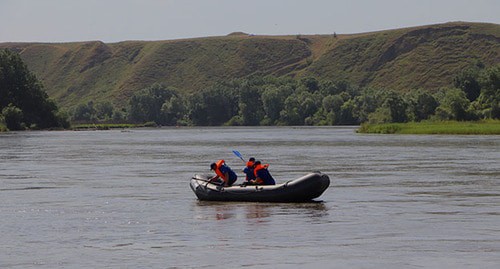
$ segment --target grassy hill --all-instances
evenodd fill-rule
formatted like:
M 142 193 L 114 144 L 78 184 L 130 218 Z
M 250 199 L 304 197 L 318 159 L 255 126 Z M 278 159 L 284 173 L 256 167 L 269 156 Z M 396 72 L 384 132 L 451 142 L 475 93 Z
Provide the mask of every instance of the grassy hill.
M 432 90 L 451 84 L 453 76 L 460 70 L 479 62 L 487 66 L 500 63 L 500 25 L 488 24 L 454 23 L 436 25 L 366 34 L 345 39 L 340 42 L 311 65 L 307 71 L 320 77 L 330 77 L 336 79 L 346 79 L 360 85 L 364 85 L 388 87 L 398 90 L 407 90 L 417 88 Z
M 304 35 L 282 36 L 255 36 L 242 33 L 234 33 L 227 36 L 163 41 L 128 41 L 108 44 L 98 41 L 71 43 L 1 43 L 0 48 L 9 48 L 19 52 L 30 69 L 42 80 L 49 95 L 66 108 L 91 100 L 111 100 L 116 106 L 123 106 L 134 92 L 158 81 L 185 91 L 195 91 L 209 86 L 222 79 L 239 78 L 255 74 L 268 74 L 299 77 L 312 76 L 323 79 L 347 80 L 356 85 L 367 86 L 388 87 L 401 91 L 422 88 L 432 91 L 450 84 L 454 75 L 463 68 L 480 62 L 486 66 L 500 63 L 500 25 L 491 24 L 456 22 L 452 23 L 350 35 Z

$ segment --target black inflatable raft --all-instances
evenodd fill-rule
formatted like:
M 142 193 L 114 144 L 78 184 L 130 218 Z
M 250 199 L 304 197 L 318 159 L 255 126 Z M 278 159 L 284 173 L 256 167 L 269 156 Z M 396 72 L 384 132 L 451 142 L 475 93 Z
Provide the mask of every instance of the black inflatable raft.
M 306 202 L 318 197 L 328 188 L 330 181 L 328 176 L 319 172 L 315 172 L 306 175 L 297 179 L 274 185 L 261 186 L 249 185 L 245 186 L 241 185 L 234 185 L 230 187 L 223 187 L 206 181 L 211 176 L 205 175 L 196 175 L 191 179 L 190 186 L 199 200 L 216 201 L 239 201 L 262 202 Z

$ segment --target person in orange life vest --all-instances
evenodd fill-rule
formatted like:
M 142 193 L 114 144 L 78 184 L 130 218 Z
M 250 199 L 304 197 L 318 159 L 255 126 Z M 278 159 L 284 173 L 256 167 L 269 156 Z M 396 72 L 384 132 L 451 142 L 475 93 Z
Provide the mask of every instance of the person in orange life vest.
M 255 158 L 253 157 L 252 156 L 246 164 L 246 166 L 243 170 L 243 171 L 246 175 L 246 178 L 244 183 L 242 184 L 247 185 L 255 185 L 256 183 L 252 181 L 256 179 L 256 177 L 254 171 Z M 262 166 L 267 169 L 269 166 L 269 164 L 263 164 Z
M 249 181 L 253 184 L 258 185 L 275 185 L 276 183 L 274 179 L 269 172 L 266 165 L 262 165 L 260 161 L 256 161 L 254 164 L 254 172 L 256 179 Z
M 209 182 L 213 182 L 219 179 L 222 180 L 223 185 L 226 186 L 231 186 L 237 180 L 237 176 L 235 172 L 228 166 L 226 165 L 224 160 L 220 160 L 215 163 L 211 163 L 210 167 L 212 171 L 213 169 L 216 174 L 215 176 L 209 179 Z
M 244 173 L 246 174 L 245 183 L 249 183 L 250 181 L 255 179 L 255 176 L 253 166 L 255 162 L 255 158 L 251 157 L 248 162 L 247 162 L 245 167 L 243 170 Z

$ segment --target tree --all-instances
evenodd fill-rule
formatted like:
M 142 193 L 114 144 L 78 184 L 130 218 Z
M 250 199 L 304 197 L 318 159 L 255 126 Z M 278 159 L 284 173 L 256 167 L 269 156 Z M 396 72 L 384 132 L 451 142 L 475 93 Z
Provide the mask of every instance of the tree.
M 401 94 L 398 93 L 391 90 L 379 89 L 364 89 L 361 95 L 354 98 L 356 104 L 357 104 L 355 116 L 357 116 L 360 122 L 370 121 L 371 122 L 404 122 L 408 121 L 408 117 L 407 112 L 408 104 Z
M 353 89 L 350 84 L 350 83 L 344 80 L 337 81 L 335 82 L 328 80 L 322 80 L 319 85 L 320 91 L 324 96 L 329 95 L 334 95 L 344 93 L 344 92 L 349 94 L 350 96 L 353 91 Z
M 115 109 L 113 112 L 112 121 L 115 123 L 121 123 L 125 121 L 126 121 L 127 117 L 126 115 L 126 111 L 125 110 L 121 110 Z
M 170 125 L 170 126 L 179 124 L 179 123 L 183 118 L 186 113 L 186 109 L 183 98 L 174 95 L 162 105 L 161 111 L 162 113 L 162 124 L 166 125 Z
M 7 128 L 2 114 L 0 112 L 0 132 L 3 132 L 8 130 Z
M 163 124 L 162 113 L 162 108 L 164 103 L 171 98 L 176 94 L 174 89 L 168 88 L 161 84 L 155 83 L 149 87 L 144 89 L 133 95 L 129 102 L 130 106 L 129 118 L 134 122 L 138 122 L 142 123 L 152 121 L 158 124 Z
M 373 112 L 368 115 L 368 121 L 370 124 L 374 124 L 389 123 L 393 122 L 392 114 L 390 108 L 386 106 L 383 106 L 378 108 Z
M 75 108 L 72 114 L 72 120 L 74 121 L 87 122 L 92 122 L 96 120 L 95 116 L 96 112 L 93 101 L 88 101 L 90 102 L 80 104 Z
M 343 125 L 355 125 L 359 124 L 359 120 L 354 116 L 354 111 L 356 107 L 355 103 L 354 103 L 353 99 L 349 99 L 348 101 L 344 102 L 344 103 L 341 107 L 340 114 L 338 118 L 338 124 Z
M 460 121 L 469 119 L 468 109 L 470 105 L 470 102 L 466 96 L 465 92 L 460 89 L 454 88 L 452 89 L 446 89 L 443 94 L 439 101 L 440 105 L 436 109 L 436 117 L 441 120 L 456 120 Z
M 95 111 L 97 119 L 102 120 L 108 120 L 112 119 L 114 110 L 114 108 L 111 102 L 107 101 L 99 103 L 97 103 L 95 107 Z
M 453 81 L 454 87 L 461 89 L 466 93 L 466 96 L 471 102 L 476 100 L 479 96 L 481 91 L 481 86 L 478 80 L 479 76 L 479 72 L 477 68 L 470 68 L 465 70 L 464 70 L 454 77 Z
M 406 122 L 408 118 L 406 113 L 407 107 L 408 106 L 404 99 L 397 93 L 392 91 L 391 91 L 384 101 L 382 107 L 385 107 L 389 109 L 391 115 L 392 122 Z
M 366 88 L 359 92 L 359 94 L 352 97 L 353 103 L 354 104 L 353 111 L 353 116 L 357 118 L 359 122 L 365 122 L 369 120 L 369 115 L 374 112 L 375 112 L 378 107 L 382 106 L 383 103 L 387 95 L 389 94 L 387 90 L 384 89 Z M 351 98 L 350 96 L 347 98 Z
M 283 110 L 280 113 L 280 122 L 285 125 L 302 125 L 304 124 L 302 115 L 301 114 L 299 110 L 300 106 L 300 102 L 298 97 L 296 94 L 292 94 L 285 99 L 284 106 Z
M 340 119 L 340 115 L 342 112 L 342 107 L 345 101 L 341 94 L 334 95 L 328 95 L 323 98 L 320 109 L 314 114 L 315 120 L 315 124 L 324 125 L 334 125 L 339 124 Z
M 344 99 L 339 95 L 327 95 L 329 96 L 325 96 L 322 101 L 322 107 L 325 111 L 330 112 L 339 113 L 344 102 Z
M 433 95 L 426 91 L 418 90 L 406 95 L 406 100 L 408 104 L 408 114 L 409 120 L 420 121 L 428 119 L 435 113 L 436 109 L 439 105 L 439 103 Z
M 306 88 L 309 92 L 313 93 L 319 90 L 319 83 L 316 78 L 312 77 L 307 77 L 300 80 L 300 84 L 306 87 Z
M 261 98 L 265 115 L 269 120 L 271 124 L 276 124 L 280 117 L 280 112 L 283 110 L 285 101 L 288 96 L 292 94 L 293 90 L 289 85 L 282 85 L 278 87 L 274 85 L 270 85 L 265 87 L 261 95 Z
M 313 116 L 317 111 L 321 105 L 321 101 L 322 99 L 320 94 L 312 93 L 306 90 L 299 90 L 294 93 L 286 98 L 285 101 L 283 110 L 280 112 L 280 116 L 281 122 L 287 125 L 300 125 L 309 124 L 312 122 L 310 118 L 306 123 L 306 119 Z
M 29 71 L 19 55 L 8 50 L 0 50 L 0 110 L 2 110 L 11 104 L 22 111 L 22 117 L 21 121 L 25 123 L 27 127 L 42 128 L 61 127 L 67 124 L 67 120 L 60 117 L 63 115 L 58 113 L 58 108 L 54 102 L 48 98 L 47 93 L 43 90 L 43 86 L 38 80 L 34 74 Z
M 242 125 L 249 126 L 254 126 L 258 125 L 264 116 L 264 112 L 263 105 L 261 99 L 261 95 L 257 86 L 251 85 L 244 83 L 240 89 L 239 94 L 239 113 L 241 117 Z
M 416 99 L 414 105 L 413 112 L 415 116 L 415 120 L 418 121 L 426 120 L 427 119 L 435 113 L 435 111 L 439 104 L 435 97 L 430 94 L 430 93 L 422 91 L 418 91 Z
M 22 110 L 18 108 L 11 103 L 2 110 L 2 115 L 4 119 L 6 125 L 9 130 L 20 130 L 24 129 L 23 127 L 24 123 L 22 122 L 23 118 L 23 114 Z
M 234 88 L 219 84 L 191 95 L 188 99 L 188 105 L 189 109 L 188 114 L 193 124 L 204 126 L 218 126 L 227 122 L 238 113 L 238 100 L 239 96 Z
M 490 118 L 499 119 L 500 117 L 500 64 L 496 64 L 498 65 L 488 68 L 480 76 L 480 82 L 482 89 L 479 102 L 485 111 L 486 116 Z

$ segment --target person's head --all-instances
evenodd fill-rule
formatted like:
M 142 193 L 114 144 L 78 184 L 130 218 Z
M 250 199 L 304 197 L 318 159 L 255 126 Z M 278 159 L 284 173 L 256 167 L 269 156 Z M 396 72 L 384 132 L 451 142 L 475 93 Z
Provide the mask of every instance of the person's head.
M 210 165 L 210 169 L 213 170 L 217 169 L 216 168 L 216 163 L 211 163 Z
M 254 166 L 255 167 L 259 165 L 261 165 L 261 161 L 255 161 Z
M 246 166 L 250 168 L 253 167 L 255 160 L 256 159 L 252 157 L 250 158 L 249 159 L 249 160 L 246 164 Z

